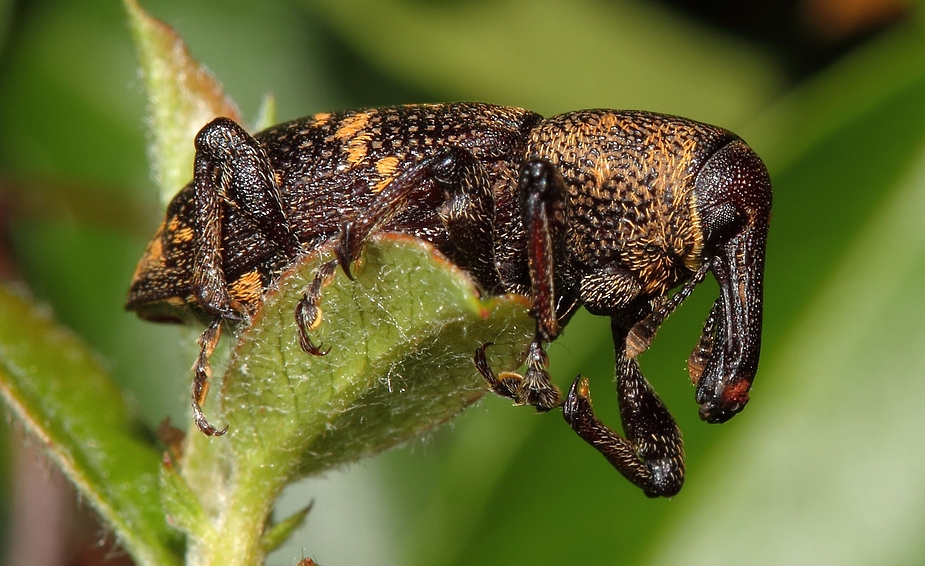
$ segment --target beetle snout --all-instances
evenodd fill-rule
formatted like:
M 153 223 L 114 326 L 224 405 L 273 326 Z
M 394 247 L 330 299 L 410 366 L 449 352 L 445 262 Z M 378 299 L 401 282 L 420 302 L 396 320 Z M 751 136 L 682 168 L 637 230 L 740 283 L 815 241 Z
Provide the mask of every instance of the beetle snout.
M 696 193 L 705 236 L 706 252 L 710 257 L 711 269 L 719 285 L 721 294 L 712 311 L 699 346 L 690 359 L 697 387 L 696 400 L 701 406 L 700 415 L 703 420 L 713 423 L 725 422 L 744 408 L 748 401 L 750 387 L 757 371 L 760 352 L 763 308 L 763 281 L 767 233 L 770 216 L 771 186 L 764 164 L 745 143 L 737 139 L 711 157 L 698 176 Z
M 701 419 L 712 424 L 720 424 L 729 420 L 744 408 L 749 399 L 750 380 L 739 380 L 734 386 L 724 388 L 723 392 L 718 397 L 712 396 L 702 399 L 698 393 L 697 400 L 701 405 L 699 413 Z
M 712 260 L 711 269 L 719 285 L 720 297 L 710 315 L 714 326 L 700 342 L 705 344 L 706 364 L 698 377 L 696 399 L 701 405 L 701 418 L 712 423 L 724 422 L 743 409 L 749 399 L 748 392 L 757 371 L 761 344 L 763 304 L 763 281 L 765 229 L 750 227 L 722 245 Z

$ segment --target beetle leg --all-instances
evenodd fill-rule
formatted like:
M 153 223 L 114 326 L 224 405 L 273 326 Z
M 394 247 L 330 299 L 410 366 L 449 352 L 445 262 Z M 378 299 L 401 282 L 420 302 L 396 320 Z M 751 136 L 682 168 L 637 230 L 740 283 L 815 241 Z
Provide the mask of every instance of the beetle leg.
M 509 397 L 519 404 L 529 404 L 544 412 L 561 405 L 561 392 L 551 381 L 548 371 L 548 358 L 543 348 L 544 344 L 556 338 L 560 332 L 554 265 L 557 259 L 563 257 L 564 236 L 567 212 L 567 191 L 564 180 L 557 168 L 547 161 L 536 159 L 525 162 L 521 169 L 518 190 L 527 242 L 527 254 L 533 304 L 531 313 L 536 321 L 535 337 L 528 350 L 526 364 L 528 369 L 521 378 L 516 394 Z M 510 381 L 518 374 L 504 374 Z M 492 381 L 482 372 L 491 385 Z
M 549 162 L 537 159 L 528 161 L 521 168 L 518 191 L 520 198 L 524 227 L 527 238 L 527 254 L 533 304 L 531 313 L 536 321 L 535 336 L 529 347 L 526 361 L 527 371 L 522 375 L 507 371 L 497 377 L 480 357 L 484 358 L 484 347 L 476 353 L 476 366 L 494 392 L 511 399 L 516 403 L 532 405 L 539 411 L 544 412 L 561 405 L 561 392 L 551 381 L 548 371 L 548 358 L 542 346 L 557 337 L 560 330 L 554 265 L 557 259 L 562 257 L 566 219 L 567 191 L 564 180 L 558 170 Z M 575 301 L 563 301 L 567 317 L 574 309 Z
M 546 412 L 562 404 L 560 390 L 552 384 L 547 371 L 548 363 L 548 358 L 542 347 L 542 342 L 534 339 L 529 348 L 526 361 L 527 371 L 522 375 L 515 372 L 506 371 L 496 375 L 488 363 L 485 354 L 485 349 L 493 343 L 483 344 L 475 353 L 474 359 L 475 365 L 480 374 L 495 394 L 512 400 L 515 404 L 534 406 L 538 412 Z
M 667 317 L 690 296 L 696 286 L 703 281 L 710 268 L 710 263 L 705 263 L 679 291 L 653 311 L 650 315 L 632 327 L 627 338 L 627 355 L 631 358 L 635 358 L 650 346 L 658 329 Z
M 322 318 L 322 312 L 320 308 L 321 291 L 324 286 L 329 283 L 338 265 L 337 260 L 332 260 L 322 264 L 315 272 L 313 280 L 304 293 L 296 308 L 295 314 L 301 347 L 306 352 L 312 355 L 326 355 L 330 349 L 324 349 L 319 345 L 315 345 L 311 340 L 308 333 L 320 325 Z
M 194 243 L 191 291 L 197 298 L 200 307 L 215 318 L 199 338 L 200 354 L 194 366 L 194 381 L 191 402 L 196 424 L 203 433 L 212 436 L 222 435 L 227 429 L 218 430 L 203 416 L 202 405 L 206 398 L 211 371 L 209 359 L 218 341 L 222 320 L 241 320 L 247 307 L 231 298 L 224 268 L 222 226 L 226 208 L 233 207 L 236 212 L 251 221 L 257 230 L 263 233 L 267 242 L 277 243 L 288 257 L 295 257 L 300 249 L 299 242 L 291 231 L 283 210 L 277 180 L 267 157 L 256 141 L 231 119 L 217 118 L 201 129 L 195 140 L 196 153 L 194 167 L 195 204 L 199 212 L 194 221 Z
M 194 420 L 200 431 L 209 436 L 220 436 L 227 432 L 227 426 L 223 429 L 219 430 L 207 420 L 202 411 L 202 405 L 207 397 L 211 375 L 211 367 L 209 359 L 220 338 L 222 317 L 216 316 L 198 339 L 200 352 L 194 367 L 194 378 L 191 402 Z
M 514 372 L 503 372 L 497 376 L 492 370 L 485 354 L 485 350 L 494 344 L 490 342 L 482 345 L 475 353 L 474 359 L 476 367 L 479 372 L 489 385 L 490 389 L 497 395 L 517 401 L 520 390 L 520 385 L 522 381 L 522 376 Z
M 222 263 L 221 228 L 223 215 L 221 195 L 227 192 L 227 175 L 215 175 L 213 168 L 215 164 L 205 150 L 197 149 L 194 170 L 195 193 L 196 207 L 199 212 L 194 225 L 195 236 L 194 243 L 194 265 L 191 284 L 191 290 L 198 299 L 199 303 L 206 312 L 228 319 L 236 319 L 240 316 L 232 307 Z M 217 180 L 220 186 L 214 186 Z
M 684 477 L 683 446 L 680 432 L 673 418 L 641 373 L 636 360 L 626 356 L 624 345 L 625 332 L 615 332 L 617 355 L 617 393 L 625 438 L 620 436 L 601 423 L 593 413 L 587 378 L 580 376 L 573 382 L 563 407 L 563 417 L 578 435 L 602 454 L 621 474 L 651 497 L 676 495 L 682 486 Z
M 457 147 L 445 147 L 432 157 L 424 159 L 400 174 L 384 187 L 370 207 L 342 226 L 336 249 L 338 262 L 348 277 L 352 277 L 350 270 L 370 236 L 383 228 L 418 198 L 420 191 L 437 189 L 444 191 L 445 201 L 438 213 L 446 228 L 450 239 L 456 246 L 461 257 L 460 265 L 468 269 L 488 290 L 496 290 L 500 285 L 500 279 L 494 266 L 493 255 L 493 228 L 494 204 L 487 172 L 468 150 Z
M 559 335 L 559 324 L 556 310 L 555 267 L 556 260 L 563 257 L 564 236 L 567 212 L 567 191 L 564 180 L 558 170 L 549 162 L 542 160 L 533 160 L 525 163 L 521 170 L 519 187 L 524 227 L 528 241 L 527 256 L 533 302 L 532 313 L 537 322 L 537 336 L 547 343 Z
M 300 252 L 300 244 L 291 230 L 283 209 L 277 180 L 269 160 L 260 146 L 245 130 L 228 118 L 217 118 L 201 129 L 195 140 L 196 153 L 194 168 L 195 201 L 199 213 L 194 224 L 195 240 L 192 290 L 205 312 L 227 319 L 240 319 L 243 306 L 235 304 L 230 296 L 223 265 L 223 244 L 222 225 L 226 206 L 232 206 L 237 212 L 251 221 L 257 230 L 264 234 L 266 242 L 277 243 L 289 259 L 294 258 Z
M 520 392 L 521 402 L 535 407 L 538 412 L 545 412 L 562 405 L 561 391 L 551 381 L 548 371 L 548 357 L 543 347 L 543 342 L 535 337 L 529 347 L 526 362 L 527 370 L 523 376 L 523 380 L 520 386 Z

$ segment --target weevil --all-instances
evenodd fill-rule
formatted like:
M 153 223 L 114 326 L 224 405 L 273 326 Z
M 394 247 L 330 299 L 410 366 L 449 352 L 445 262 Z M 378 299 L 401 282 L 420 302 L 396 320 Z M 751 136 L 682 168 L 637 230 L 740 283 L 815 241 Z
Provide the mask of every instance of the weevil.
M 727 130 L 678 117 L 647 112 L 592 110 L 572 112 L 548 118 L 523 109 L 472 102 L 394 107 L 320 114 L 275 126 L 252 136 L 229 118 L 217 118 L 197 133 L 193 180 L 170 202 L 165 219 L 141 259 L 131 285 L 127 308 L 150 320 L 183 321 L 192 316 L 208 324 L 200 338 L 191 403 L 196 424 L 206 435 L 222 434 L 201 412 L 210 374 L 209 359 L 224 323 L 245 320 L 260 304 L 265 291 L 294 259 L 333 240 L 336 257 L 321 265 L 293 312 L 302 348 L 311 356 L 328 352 L 310 336 L 321 322 L 321 290 L 339 268 L 348 276 L 371 234 L 396 231 L 426 240 L 475 279 L 484 294 L 516 293 L 531 298 L 536 333 L 525 355 L 524 373 L 492 371 L 482 344 L 474 352 L 475 367 L 495 393 L 543 412 L 561 407 L 567 424 L 649 497 L 676 495 L 684 480 L 682 438 L 675 421 L 641 373 L 635 357 L 648 346 L 661 323 L 711 271 L 721 287 L 688 364 L 702 420 L 723 423 L 744 408 L 758 365 L 762 324 L 764 259 L 771 204 L 771 183 L 764 164 L 745 142 Z M 576 377 L 564 399 L 549 377 L 546 350 L 579 307 L 610 318 L 615 354 L 616 386 L 624 436 L 612 431 L 595 417 L 586 378 Z

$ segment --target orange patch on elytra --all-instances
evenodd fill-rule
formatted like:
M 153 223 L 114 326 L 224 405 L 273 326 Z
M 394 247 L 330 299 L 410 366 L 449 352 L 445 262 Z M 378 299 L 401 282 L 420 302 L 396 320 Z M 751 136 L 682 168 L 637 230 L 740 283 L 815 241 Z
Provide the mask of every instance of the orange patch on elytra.
M 399 158 L 394 156 L 381 158 L 376 164 L 376 168 L 378 173 L 383 176 L 391 176 L 394 172 L 399 162 Z
M 192 228 L 186 227 L 181 229 L 173 231 L 171 237 L 171 242 L 175 244 L 180 244 L 192 241 L 194 236 L 194 232 Z
M 383 190 L 387 185 L 393 181 L 395 176 L 394 174 L 400 161 L 399 157 L 390 156 L 381 159 L 376 162 L 376 167 L 377 173 L 383 177 L 380 181 L 373 186 L 371 190 L 377 193 Z
M 368 133 L 356 135 L 348 144 L 345 149 L 347 153 L 347 161 L 352 165 L 356 165 L 365 158 L 368 151 L 368 143 L 372 136 Z
M 372 192 L 376 193 L 380 192 L 394 180 L 394 177 L 386 177 L 378 182 L 378 183 L 371 188 Z
M 335 133 L 335 138 L 339 140 L 344 140 L 352 138 L 365 128 L 369 121 L 370 117 L 370 112 L 362 112 L 344 119 Z
M 148 245 L 142 257 L 137 266 L 132 279 L 133 284 L 143 278 L 149 272 L 162 270 L 165 264 L 165 260 L 163 252 L 163 243 L 162 239 L 165 226 L 162 222 L 154 237 Z
M 263 283 L 261 275 L 257 270 L 253 270 L 242 275 L 229 286 L 229 295 L 238 302 L 245 305 L 251 305 L 257 303 L 263 295 L 264 291 L 263 287 Z

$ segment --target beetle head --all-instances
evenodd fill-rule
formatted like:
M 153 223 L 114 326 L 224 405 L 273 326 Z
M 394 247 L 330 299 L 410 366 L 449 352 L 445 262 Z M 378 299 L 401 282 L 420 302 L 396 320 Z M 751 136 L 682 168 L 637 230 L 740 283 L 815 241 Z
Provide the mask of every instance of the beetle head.
M 765 252 L 771 205 L 771 184 L 765 166 L 755 153 L 740 139 L 728 144 L 708 159 L 697 176 L 694 192 L 704 238 L 704 256 L 719 284 L 721 295 L 714 306 L 699 345 L 692 354 L 689 366 L 693 378 L 697 385 L 696 400 L 701 405 L 700 414 L 702 419 L 715 423 L 724 422 L 743 409 L 748 400 L 748 393 L 758 367 L 761 340 Z

